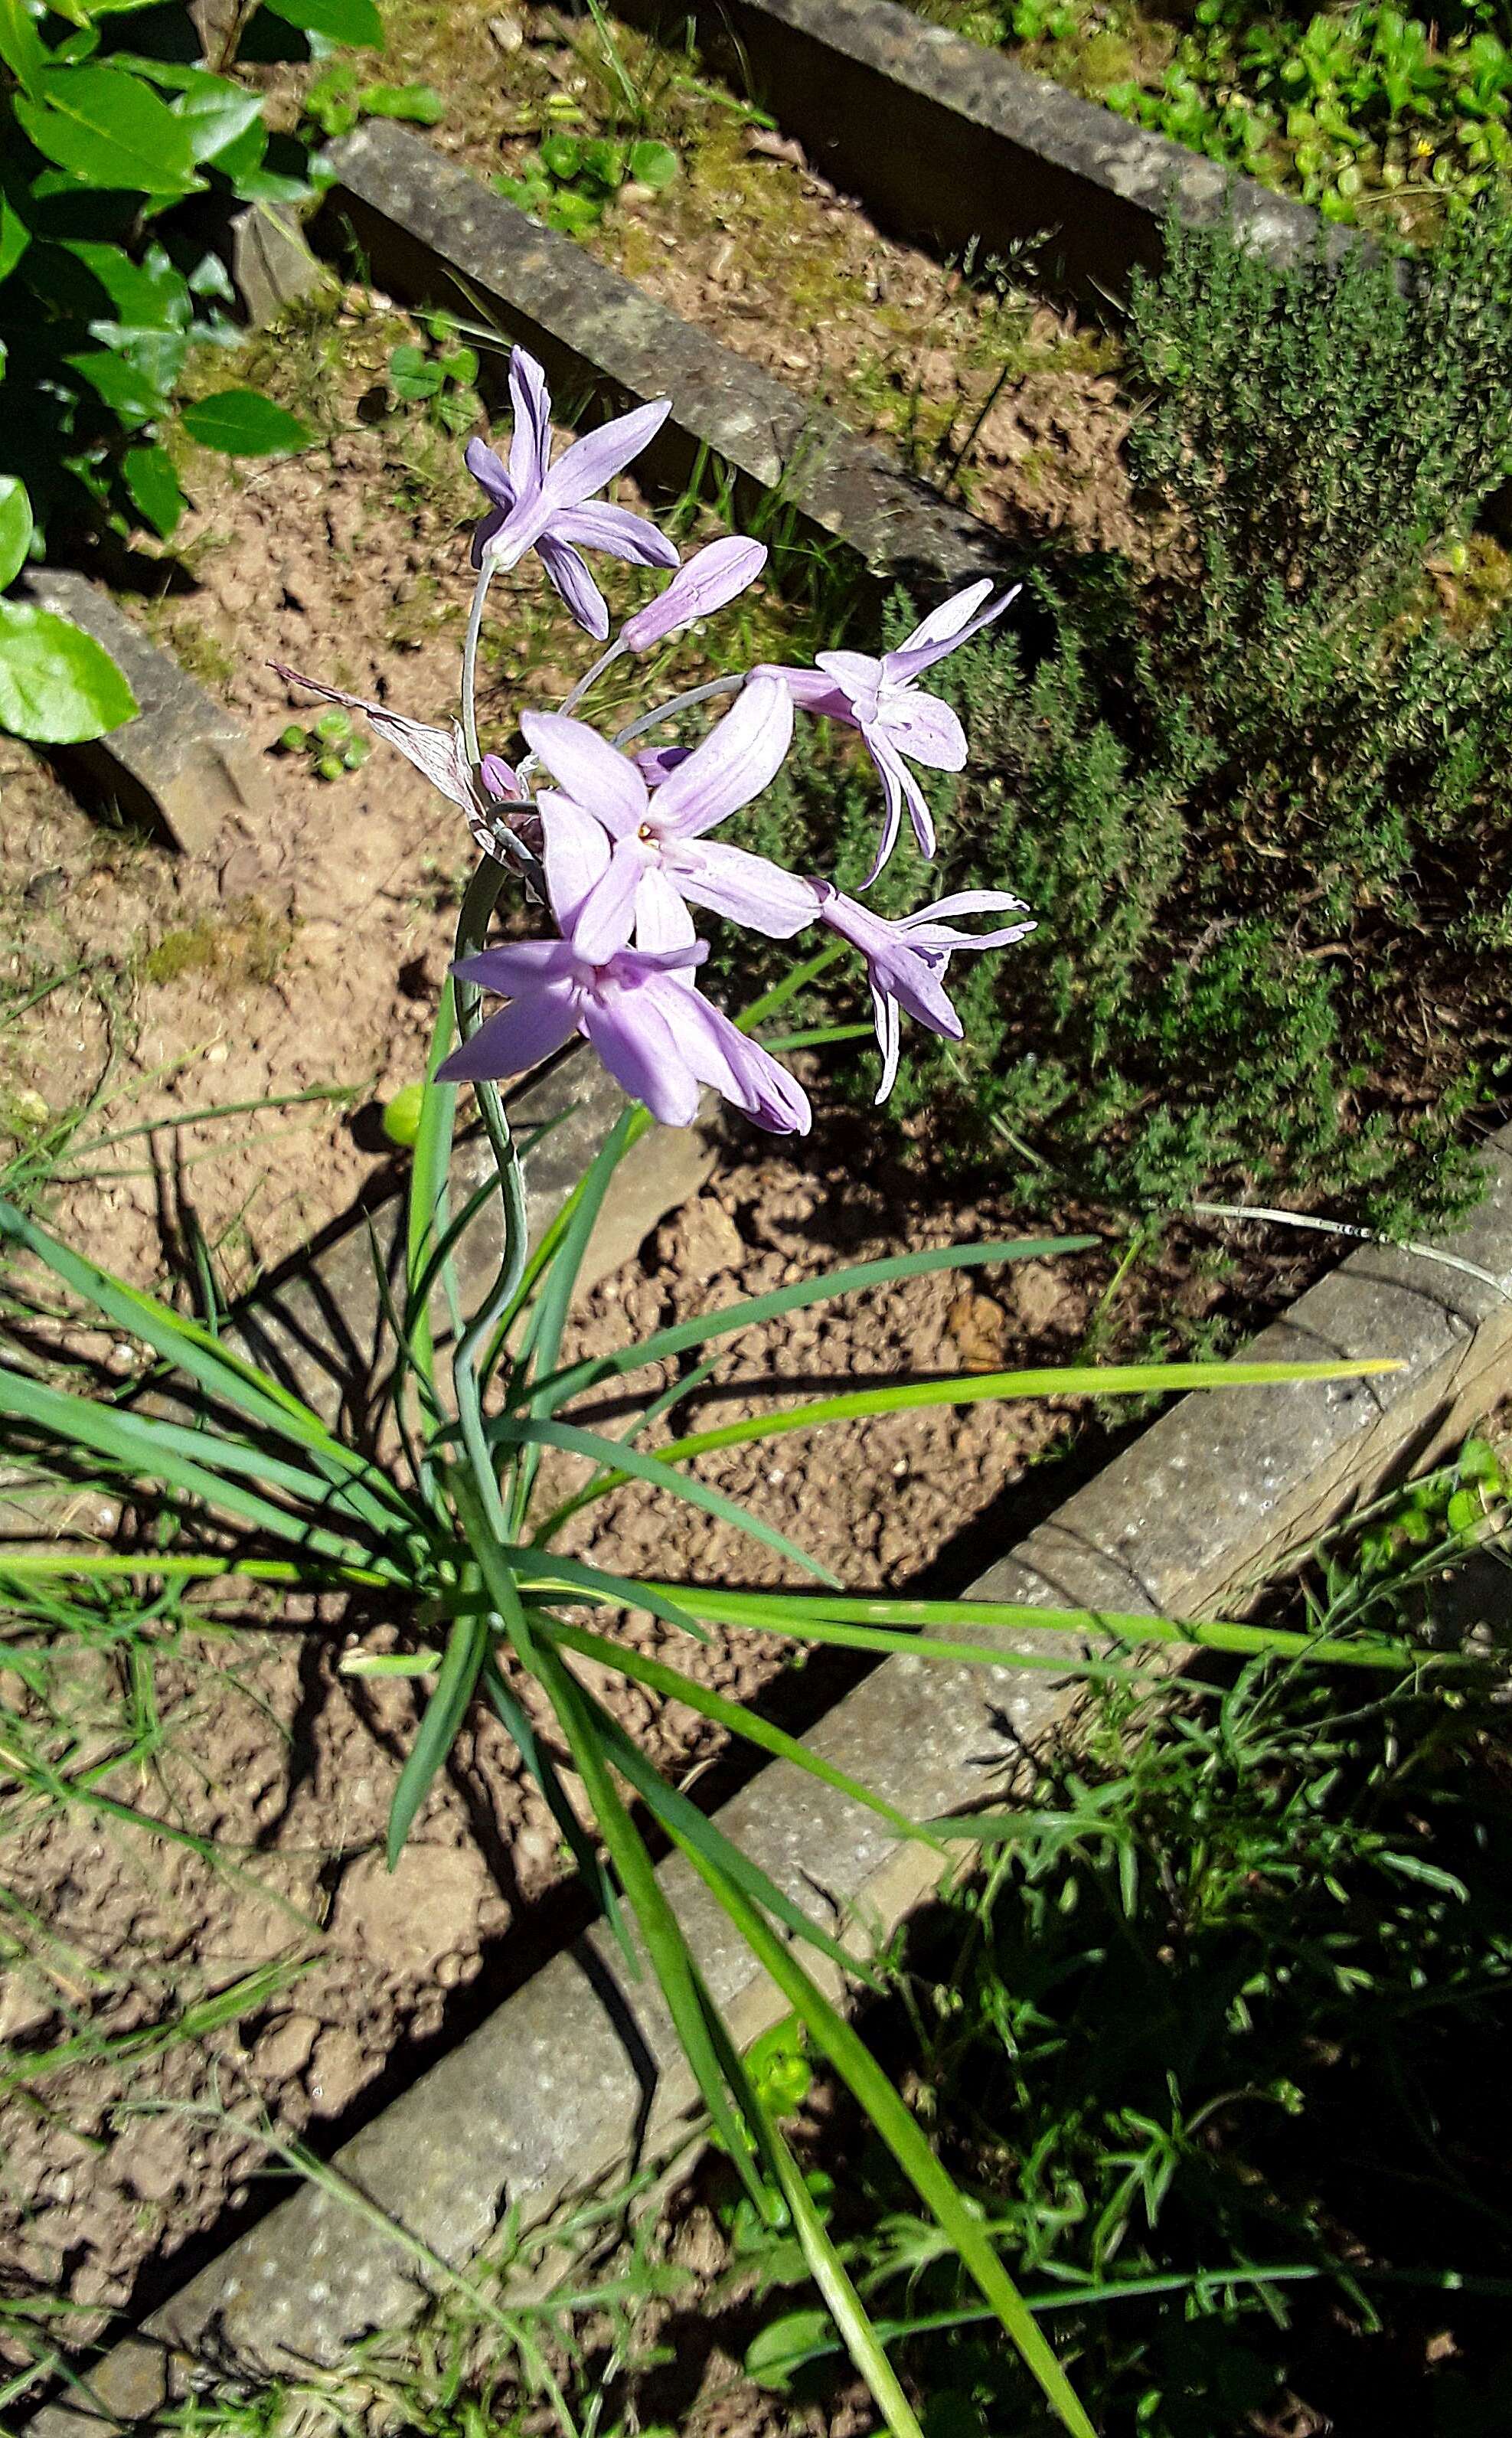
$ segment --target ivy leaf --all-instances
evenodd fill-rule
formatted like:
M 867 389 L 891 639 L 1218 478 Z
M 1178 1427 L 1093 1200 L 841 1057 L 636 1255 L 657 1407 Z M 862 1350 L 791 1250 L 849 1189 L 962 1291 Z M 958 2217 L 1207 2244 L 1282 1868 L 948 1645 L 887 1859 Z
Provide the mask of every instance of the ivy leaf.
M 27 558 L 33 525 L 29 499 L 24 484 L 16 477 L 0 475 L 0 590 L 9 587 Z
M 103 647 L 72 622 L 29 604 L 0 600 L 0 728 L 36 743 L 55 745 L 86 742 L 117 727 L 134 716 L 137 706 L 126 679 Z
M 381 20 L 373 0 L 263 0 L 267 10 L 304 32 L 321 35 L 327 40 L 343 45 L 381 48 L 383 39 Z
M 151 443 L 127 450 L 121 462 L 122 478 L 131 499 L 148 524 L 165 540 L 172 535 L 186 504 L 168 452 L 161 444 Z
M 183 195 L 198 190 L 203 183 L 194 174 L 190 132 L 145 83 L 109 65 L 91 65 L 46 69 L 33 83 L 34 98 L 17 95 L 12 107 L 26 134 L 46 158 L 87 186 L 137 191 L 154 196 Z
M 289 453 L 308 446 L 313 437 L 308 427 L 298 418 L 258 392 L 243 388 L 220 391 L 183 410 L 182 421 L 190 437 L 202 446 L 225 454 L 260 456 Z

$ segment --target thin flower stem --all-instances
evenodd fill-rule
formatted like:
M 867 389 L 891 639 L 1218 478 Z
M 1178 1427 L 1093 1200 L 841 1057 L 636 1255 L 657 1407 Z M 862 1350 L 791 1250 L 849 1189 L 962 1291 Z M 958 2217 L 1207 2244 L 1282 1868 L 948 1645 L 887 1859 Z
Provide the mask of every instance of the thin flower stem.
M 477 1359 L 479 1347 L 488 1340 L 498 1317 L 515 1295 L 525 1266 L 528 1249 L 528 1228 L 523 1174 L 517 1144 L 496 1083 L 479 1079 L 474 1088 L 495 1159 L 501 1190 L 504 1243 L 500 1268 L 492 1289 L 459 1336 L 453 1358 L 453 1388 L 465 1449 L 492 1527 L 502 1529 L 503 1516 L 498 1485 L 483 1434 Z M 503 877 L 503 867 L 485 857 L 469 886 L 458 919 L 456 947 L 459 961 L 482 948 Z M 480 993 L 477 985 L 458 980 L 455 984 L 459 1035 L 466 1040 L 474 1028 Z
M 572 687 L 558 708 L 562 716 L 569 715 L 613 662 L 623 655 L 625 647 L 621 640 L 616 639 Z
M 617 733 L 611 741 L 617 747 L 622 747 L 684 710 L 721 696 L 739 693 L 747 681 L 745 673 L 713 680 L 677 696 L 656 709 L 642 716 Z
M 571 715 L 600 677 L 623 655 L 625 646 L 617 639 L 574 684 L 558 707 L 558 716 L 565 716 Z M 523 782 L 527 781 L 538 766 L 540 757 L 536 752 L 529 752 L 518 767 L 517 775 Z
M 494 571 L 493 561 L 485 555 L 474 591 L 464 645 L 462 678 L 462 711 L 464 733 L 468 757 L 475 768 L 483 760 L 477 729 L 475 697 L 476 668 L 484 602 Z

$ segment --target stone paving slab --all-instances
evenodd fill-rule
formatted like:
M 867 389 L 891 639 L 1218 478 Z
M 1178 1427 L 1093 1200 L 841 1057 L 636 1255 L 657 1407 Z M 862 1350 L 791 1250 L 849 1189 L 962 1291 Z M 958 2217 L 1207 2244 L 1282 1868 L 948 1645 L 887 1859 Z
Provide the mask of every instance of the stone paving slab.
M 74 570 L 43 566 L 28 573 L 18 589 L 23 596 L 81 626 L 109 651 L 126 675 L 139 706 L 136 717 L 90 744 L 52 750 L 51 756 L 75 792 L 86 801 L 114 804 L 125 815 L 160 831 L 189 855 L 208 856 L 229 823 L 239 822 L 255 832 L 272 815 L 272 791 L 259 757 L 235 717 L 127 617 L 104 589 Z
M 654 480 L 679 489 L 693 473 L 701 450 L 712 450 L 760 496 L 780 489 L 804 518 L 902 582 L 952 583 L 1008 565 L 1007 542 L 848 430 L 838 419 L 649 297 L 564 235 L 543 228 L 408 128 L 372 120 L 330 148 L 325 157 L 337 177 L 315 235 L 332 247 L 349 231 L 377 282 L 406 303 L 450 307 L 467 320 L 483 316 L 539 357 L 560 393 L 623 405 L 668 395 L 672 415 L 642 461 Z
M 1135 264 L 1157 268 L 1168 210 L 1191 226 L 1232 220 L 1248 240 L 1280 261 L 1312 251 L 1326 226 L 1315 212 L 1014 64 L 1010 59 L 887 0 L 704 0 L 694 4 L 712 40 L 733 32 L 748 62 L 753 89 L 805 148 L 815 168 L 899 231 L 960 250 L 973 240 L 989 256 L 1047 235 L 1044 257 L 1071 285 L 1105 306 Z M 689 14 L 681 0 L 619 0 L 620 14 L 677 35 Z M 1355 241 L 1343 231 L 1329 230 L 1326 241 L 1334 254 Z
M 1233 1606 L 1275 1561 L 1389 1477 L 1431 1459 L 1512 1387 L 1512 1126 L 1486 1146 L 1491 1183 L 1486 1202 L 1441 1247 L 1487 1274 L 1486 1281 L 1391 1248 L 1363 1246 L 1257 1338 L 1258 1357 L 1395 1355 L 1403 1370 L 1377 1379 L 1189 1395 L 971 1587 L 971 1597 L 1191 1616 Z M 378 2208 L 458 2267 L 475 2253 L 511 2203 L 530 2225 L 673 2125 L 693 2095 L 666 2017 L 597 1930 L 559 1955 L 338 2154 L 336 2167 Z M 241 2238 L 105 2360 L 94 2380 L 109 2425 L 153 2410 L 199 2358 L 248 2370 L 334 2358 L 363 2331 L 402 2324 L 423 2299 L 413 2255 L 379 2225 L 327 2192 L 307 2185 Z M 888 1659 L 818 1723 L 810 1744 L 916 1816 L 959 1808 L 993 1793 L 1012 1737 L 1032 1741 L 1066 1709 L 1076 1687 L 1059 1676 L 938 1665 L 905 1654 Z M 837 1917 L 874 1935 L 888 1931 L 926 1891 L 938 1865 L 928 1851 L 889 1839 L 879 1821 L 785 1762 L 766 1766 L 716 1814 L 721 1826 L 796 1899 L 812 1907 L 818 1890 Z M 746 2040 L 784 2009 L 686 1865 L 674 1858 L 659 1871 L 714 1992 Z M 37 2438 L 81 2438 L 101 2421 L 71 2405 L 48 2408 L 31 2423 Z M 1061 1637 L 1032 1632 L 1010 1638 L 1019 1651 L 1064 1652 Z

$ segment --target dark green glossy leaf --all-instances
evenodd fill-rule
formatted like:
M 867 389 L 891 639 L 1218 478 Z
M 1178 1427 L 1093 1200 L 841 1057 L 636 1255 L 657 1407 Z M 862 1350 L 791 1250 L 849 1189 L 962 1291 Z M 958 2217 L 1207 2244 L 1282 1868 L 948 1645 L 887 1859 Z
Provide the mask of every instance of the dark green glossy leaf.
M 383 38 L 381 20 L 373 0 L 263 0 L 266 10 L 305 32 L 318 34 L 334 43 L 380 49 Z
M 30 232 L 26 224 L 6 197 L 0 194 L 0 282 L 9 277 L 25 253 L 30 241 Z
M 122 477 L 129 495 L 148 524 L 164 539 L 170 538 L 186 504 L 167 450 L 159 444 L 146 444 L 127 450 L 122 460 Z

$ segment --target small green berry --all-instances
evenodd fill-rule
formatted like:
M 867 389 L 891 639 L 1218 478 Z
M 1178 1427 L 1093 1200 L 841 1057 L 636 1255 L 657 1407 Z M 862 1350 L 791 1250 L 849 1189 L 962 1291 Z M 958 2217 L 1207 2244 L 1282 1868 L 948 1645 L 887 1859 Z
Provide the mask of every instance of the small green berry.
M 404 1086 L 385 1104 L 381 1118 L 382 1131 L 391 1141 L 401 1147 L 413 1147 L 417 1136 L 424 1098 L 424 1086 L 418 1082 Z

